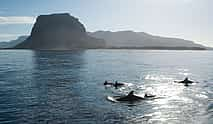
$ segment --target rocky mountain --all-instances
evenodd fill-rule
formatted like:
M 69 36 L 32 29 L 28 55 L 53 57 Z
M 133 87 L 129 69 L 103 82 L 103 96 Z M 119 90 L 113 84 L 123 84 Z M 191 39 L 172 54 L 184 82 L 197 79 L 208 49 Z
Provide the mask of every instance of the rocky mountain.
M 66 50 L 78 48 L 84 48 L 82 49 L 93 48 L 101 48 L 105 47 L 105 41 L 100 39 L 89 36 L 88 36 L 85 28 L 83 24 L 76 18 L 72 16 L 71 16 L 67 13 L 63 13 L 61 14 L 41 15 L 37 17 L 36 23 L 34 25 L 32 29 L 31 34 L 25 41 L 15 46 L 14 48 L 23 49 L 28 49 L 49 50 Z
M 10 48 L 14 47 L 19 44 L 26 40 L 28 37 L 29 36 L 21 36 L 19 37 L 15 40 L 13 40 L 5 42 L 0 42 L 0 48 Z
M 206 47 L 199 44 L 197 44 L 192 41 L 182 39 L 174 38 L 169 38 L 157 36 L 154 36 L 147 33 L 142 32 L 124 31 L 113 32 L 109 31 L 98 31 L 96 32 L 89 32 L 88 34 L 93 37 L 103 39 L 106 41 L 106 44 L 108 48 L 133 48 L 154 49 L 206 49 Z

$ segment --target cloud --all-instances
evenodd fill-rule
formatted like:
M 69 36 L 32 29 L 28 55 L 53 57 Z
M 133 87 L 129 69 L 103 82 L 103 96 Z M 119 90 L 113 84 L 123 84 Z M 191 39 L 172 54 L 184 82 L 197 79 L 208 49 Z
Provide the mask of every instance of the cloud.
M 0 16 L 0 25 L 11 24 L 33 24 L 35 21 L 35 17 L 27 16 Z

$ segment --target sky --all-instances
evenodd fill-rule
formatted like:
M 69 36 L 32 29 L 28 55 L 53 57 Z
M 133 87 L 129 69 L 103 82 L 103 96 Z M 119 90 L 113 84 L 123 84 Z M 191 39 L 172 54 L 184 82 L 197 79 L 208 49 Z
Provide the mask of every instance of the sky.
M 85 26 L 88 31 L 95 31 L 99 30 L 112 31 L 131 30 L 139 32 L 146 32 L 155 35 L 162 36 L 179 38 L 196 41 L 198 43 L 213 47 L 213 4 L 213 0 L 0 0 L 0 41 L 6 41 L 10 40 L 15 39 L 19 36 L 24 35 L 29 35 L 31 31 L 32 27 L 35 22 L 37 16 L 39 15 L 57 13 L 69 13 L 73 16 L 77 17 Z

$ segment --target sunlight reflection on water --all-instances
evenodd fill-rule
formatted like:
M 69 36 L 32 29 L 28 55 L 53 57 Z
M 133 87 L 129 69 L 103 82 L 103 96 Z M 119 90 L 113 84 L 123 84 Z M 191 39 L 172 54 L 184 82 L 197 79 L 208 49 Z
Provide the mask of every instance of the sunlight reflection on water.
M 211 124 L 213 115 L 213 84 L 213 65 L 213 57 L 211 51 L 204 52 L 184 51 L 169 51 L 117 50 L 96 50 L 74 51 L 29 51 L 25 50 L 15 51 L 11 50 L 7 51 L 0 51 L 0 105 L 0 123 L 8 122 L 15 123 L 27 123 L 31 124 L 38 123 L 74 123 L 78 124 L 88 123 L 121 124 L 126 123 L 131 124 L 152 123 L 157 124 L 162 123 L 177 124 L 188 123 L 186 124 L 204 123 Z M 112 103 L 105 98 L 112 96 L 128 94 L 132 89 L 139 95 L 143 96 L 146 92 L 157 96 L 156 99 L 143 101 L 135 103 Z M 103 87 L 104 80 L 127 82 L 126 86 L 116 89 L 113 87 Z M 175 83 L 176 80 L 183 80 L 187 75 L 190 79 L 200 82 L 186 87 L 181 84 Z

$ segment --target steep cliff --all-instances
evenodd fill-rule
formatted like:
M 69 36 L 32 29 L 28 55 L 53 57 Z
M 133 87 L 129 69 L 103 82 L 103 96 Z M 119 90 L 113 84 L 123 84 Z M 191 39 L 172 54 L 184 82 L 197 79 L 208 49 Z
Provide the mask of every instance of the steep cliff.
M 99 39 L 91 37 L 87 35 L 86 30 L 83 24 L 79 22 L 80 21 L 76 18 L 66 13 L 61 14 L 43 15 L 38 16 L 36 22 L 33 27 L 31 34 L 25 41 L 14 47 L 16 48 L 25 49 L 29 49 L 50 50 L 67 50 L 77 48 L 84 48 L 82 49 L 91 48 L 101 48 L 105 46 L 105 44 L 104 40 Z

